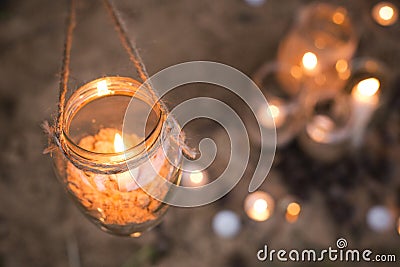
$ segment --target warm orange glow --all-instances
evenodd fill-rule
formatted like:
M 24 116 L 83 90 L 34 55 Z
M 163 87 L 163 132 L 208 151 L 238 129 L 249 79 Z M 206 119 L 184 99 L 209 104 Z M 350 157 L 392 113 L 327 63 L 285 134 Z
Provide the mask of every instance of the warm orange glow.
M 264 221 L 268 219 L 272 214 L 274 206 L 274 201 L 270 195 L 266 193 L 261 191 L 257 191 L 247 196 L 244 203 L 245 211 L 249 218 L 256 221 Z
M 326 47 L 327 43 L 327 42 L 325 38 L 316 36 L 314 43 L 315 46 L 320 49 L 324 49 Z
M 346 61 L 347 60 L 341 59 L 337 61 L 335 67 L 337 71 L 337 72 L 342 73 L 346 72 L 348 69 L 348 62 Z
M 136 238 L 141 236 L 141 233 L 140 232 L 136 232 L 134 233 L 129 236 L 134 237 Z
M 316 115 L 313 120 L 306 128 L 307 132 L 311 139 L 312 139 L 317 142 L 321 143 L 325 142 L 331 132 L 334 128 L 335 127 L 335 123 L 328 117 L 324 115 Z
M 336 24 L 342 24 L 345 20 L 345 14 L 343 12 L 339 11 L 335 12 L 332 18 L 333 22 Z
M 367 78 L 369 79 L 365 79 L 359 82 L 356 87 L 358 93 L 364 96 L 369 97 L 370 97 L 376 94 L 380 87 L 380 81 L 376 78 Z
M 115 135 L 114 142 L 114 149 L 116 153 L 123 152 L 125 150 L 123 140 L 120 134 L 116 133 Z
M 265 212 L 266 211 L 268 207 L 268 202 L 267 204 L 266 200 L 262 199 L 258 199 L 254 202 L 254 206 L 253 206 L 255 211 L 259 213 Z
M 394 13 L 394 12 L 393 8 L 388 6 L 386 6 L 382 7 L 379 11 L 379 14 L 381 18 L 385 20 L 389 20 L 393 17 Z
M 379 24 L 383 26 L 388 26 L 393 24 L 397 21 L 398 15 L 398 11 L 396 7 L 392 4 L 387 2 L 381 2 L 374 6 L 373 10 L 372 11 L 372 15 L 375 21 Z
M 109 94 L 111 92 L 108 89 L 107 81 L 106 80 L 102 80 L 97 83 L 97 92 L 99 96 L 101 96 Z
M 271 115 L 274 119 L 278 117 L 280 113 L 280 111 L 278 107 L 274 105 L 270 105 L 269 107 L 271 114 Z
M 305 69 L 309 70 L 313 70 L 317 67 L 318 61 L 317 57 L 314 53 L 310 52 L 306 52 L 308 53 L 305 53 L 302 59 L 302 63 Z
M 400 216 L 398 219 L 397 225 L 397 229 L 399 236 L 400 234 Z
M 299 204 L 295 202 L 293 202 L 289 204 L 287 208 L 287 212 L 288 214 L 296 216 L 300 214 L 301 208 Z
M 280 101 L 271 101 L 273 102 L 269 105 L 268 110 L 264 108 L 263 108 L 259 110 L 260 122 L 264 127 L 272 128 L 275 127 L 277 128 L 284 124 L 286 117 L 285 110 L 282 106 Z
M 291 66 L 290 72 L 293 78 L 294 77 L 296 79 L 300 79 L 302 76 L 302 72 L 300 67 L 298 66 L 293 66 L 292 68 Z
M 326 82 L 326 76 L 323 74 L 318 74 L 320 75 L 316 75 L 314 79 L 316 84 L 320 86 L 324 85 Z
M 195 184 L 201 184 L 203 182 L 204 178 L 204 176 L 202 172 L 200 171 L 195 171 L 197 172 L 192 172 L 189 176 L 191 182 Z

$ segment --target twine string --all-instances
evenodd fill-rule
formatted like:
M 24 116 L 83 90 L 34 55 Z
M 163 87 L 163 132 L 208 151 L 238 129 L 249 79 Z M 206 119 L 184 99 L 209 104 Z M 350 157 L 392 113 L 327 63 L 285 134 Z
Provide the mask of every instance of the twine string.
M 70 5 L 69 14 L 67 18 L 66 36 L 65 38 L 62 65 L 61 74 L 59 85 L 60 88 L 58 106 L 58 112 L 55 127 L 50 127 L 47 122 L 43 123 L 42 127 L 52 140 L 49 141 L 49 147 L 43 152 L 48 153 L 57 148 L 58 146 L 69 159 L 71 155 L 66 155 L 67 152 L 63 149 L 62 140 L 62 134 L 64 119 L 63 119 L 70 72 L 71 50 L 74 30 L 76 25 L 76 0 L 70 0 Z M 129 56 L 130 61 L 132 62 L 143 84 L 147 86 L 151 95 L 155 101 L 159 102 L 163 113 L 168 115 L 168 110 L 164 103 L 159 98 L 156 92 L 152 87 L 149 81 L 149 76 L 137 49 L 133 42 L 128 36 L 121 18 L 110 0 L 104 0 L 104 5 L 110 16 L 123 47 Z M 196 152 L 185 143 L 185 134 L 181 129 L 179 136 L 173 139 L 181 148 L 184 154 L 190 158 L 195 158 Z M 73 164 L 80 168 L 85 167 L 73 160 Z M 170 117 L 175 125 L 179 127 L 175 119 L 171 114 Z

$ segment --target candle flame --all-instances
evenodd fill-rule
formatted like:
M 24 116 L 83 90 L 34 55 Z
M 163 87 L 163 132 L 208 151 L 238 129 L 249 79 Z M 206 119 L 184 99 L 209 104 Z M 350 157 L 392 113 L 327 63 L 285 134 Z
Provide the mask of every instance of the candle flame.
M 262 199 L 257 199 L 254 203 L 253 208 L 254 206 L 254 210 L 258 213 L 262 213 L 265 212 L 268 208 L 268 204 L 266 200 Z
M 114 149 L 116 153 L 119 153 L 124 151 L 125 150 L 123 140 L 120 134 L 116 133 L 115 135 L 114 142 Z
M 379 15 L 383 20 L 387 21 L 393 18 L 394 14 L 394 11 L 392 7 L 388 6 L 384 6 L 379 9 Z
M 270 195 L 266 193 L 261 191 L 257 191 L 247 196 L 244 203 L 245 211 L 249 218 L 256 221 L 264 221 L 268 219 L 272 215 L 274 206 L 274 201 Z
M 310 70 L 314 70 L 316 67 L 318 63 L 318 61 L 317 57 L 314 53 L 310 52 L 306 52 L 303 56 L 302 61 L 302 63 L 305 69 Z
M 97 92 L 99 96 L 103 96 L 109 94 L 110 92 L 108 88 L 107 82 L 106 80 L 102 80 L 97 83 Z
M 357 91 L 360 95 L 368 97 L 370 97 L 376 94 L 378 91 L 380 87 L 380 81 L 376 78 L 369 78 L 361 81 L 357 84 Z
M 270 104 L 269 109 L 271 113 L 271 115 L 274 119 L 278 117 L 280 113 L 280 110 L 278 106 L 274 105 L 271 105 Z
M 372 12 L 373 19 L 379 24 L 383 26 L 389 26 L 393 24 L 397 21 L 398 17 L 398 10 L 395 5 L 392 4 L 388 2 L 381 2 L 379 3 L 373 7 Z
M 190 179 L 194 184 L 198 184 L 202 183 L 204 177 L 202 172 L 200 171 L 195 171 L 197 172 L 192 172 L 189 177 L 190 177 Z

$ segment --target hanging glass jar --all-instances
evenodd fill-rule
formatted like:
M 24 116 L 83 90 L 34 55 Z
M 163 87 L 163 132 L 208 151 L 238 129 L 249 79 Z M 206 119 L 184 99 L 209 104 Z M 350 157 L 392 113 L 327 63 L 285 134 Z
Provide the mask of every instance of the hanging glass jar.
M 80 86 L 67 97 L 68 93 L 74 86 L 69 85 L 70 62 L 73 31 L 75 26 L 75 0 L 71 0 L 71 5 L 60 85 L 59 110 L 56 122 L 53 127 L 46 127 L 52 144 L 49 150 L 53 159 L 57 176 L 76 204 L 88 218 L 103 230 L 112 234 L 135 237 L 158 224 L 169 206 L 163 202 L 171 195 L 172 187 L 180 182 L 182 155 L 181 129 L 158 98 L 151 85 L 145 82 L 148 77 L 135 48 L 128 38 L 117 13 L 109 1 L 104 1 L 106 9 L 109 13 L 124 49 L 137 71 L 142 83 L 130 77 L 107 76 L 89 81 Z
M 178 185 L 181 171 L 179 167 L 182 159 L 181 148 L 166 132 L 179 127 L 173 122 L 166 120 L 166 116 L 159 105 L 151 106 L 151 95 L 143 91 L 138 91 L 140 84 L 131 78 L 117 77 L 107 77 L 89 82 L 78 89 L 69 99 L 66 105 L 62 133 L 60 137 L 62 150 L 56 150 L 53 154 L 57 175 L 69 193 L 84 213 L 96 224 L 106 231 L 120 235 L 138 235 L 143 231 L 152 227 L 158 223 L 166 211 L 167 205 L 161 202 L 169 192 L 167 181 Z M 135 109 L 129 114 L 131 123 L 136 127 L 123 127 L 122 123 L 127 107 L 130 102 L 135 105 Z M 144 121 L 149 110 L 151 109 L 149 119 Z M 144 137 L 141 127 L 146 127 L 146 133 Z M 154 197 L 147 194 L 146 190 L 151 190 Z M 143 189 L 138 185 L 137 180 L 141 185 L 145 185 Z
M 260 107 L 258 111 L 261 119 L 260 124 L 263 127 L 269 129 L 275 128 L 277 135 L 277 146 L 282 147 L 288 144 L 297 135 L 304 125 L 305 121 L 305 116 L 309 101 L 305 96 L 300 84 L 294 84 L 294 86 L 300 87 L 292 90 L 296 93 L 289 94 L 283 87 L 281 81 L 277 78 L 280 74 L 280 73 L 289 71 L 289 66 L 285 64 L 280 64 L 276 62 L 266 62 L 253 76 L 253 81 L 257 84 L 267 100 L 269 105 L 268 109 Z M 273 121 L 268 118 L 272 115 Z

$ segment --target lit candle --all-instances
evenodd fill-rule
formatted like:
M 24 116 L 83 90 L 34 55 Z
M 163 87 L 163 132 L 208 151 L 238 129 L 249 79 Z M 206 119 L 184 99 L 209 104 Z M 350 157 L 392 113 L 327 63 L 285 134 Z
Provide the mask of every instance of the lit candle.
M 371 77 L 361 81 L 353 87 L 351 95 L 352 95 L 353 115 L 353 145 L 358 146 L 361 144 L 365 129 L 373 113 L 377 107 L 379 101 L 378 92 L 380 88 L 380 81 L 376 78 Z
M 317 69 L 318 64 L 318 60 L 317 55 L 311 52 L 307 52 L 303 55 L 302 60 L 302 65 L 305 72 L 307 74 L 312 75 L 310 74 L 315 74 Z
M 271 101 L 271 102 L 268 107 L 268 109 L 262 108 L 259 111 L 259 115 L 261 122 L 260 120 L 261 125 L 267 128 L 272 128 L 276 127 L 277 128 L 281 127 L 285 122 L 286 118 L 286 113 L 285 108 L 280 101 Z
M 256 221 L 264 221 L 268 219 L 272 215 L 274 208 L 274 201 L 272 197 L 268 194 L 264 192 L 260 191 L 259 191 L 252 193 L 247 196 L 244 203 L 244 207 L 245 211 L 249 218 Z
M 290 202 L 292 203 L 289 203 L 286 209 L 286 213 L 285 217 L 288 222 L 292 223 L 296 222 L 298 218 L 301 211 L 301 207 L 299 203 L 295 202 Z
M 207 172 L 203 170 L 204 171 L 200 170 L 200 166 L 192 165 L 190 165 L 185 168 L 184 169 L 182 176 L 181 185 L 187 187 L 195 187 L 202 186 L 208 183 L 208 177 Z
M 128 192 L 137 189 L 138 187 L 134 177 L 137 177 L 139 172 L 138 168 L 119 174 L 115 176 L 117 180 L 119 190 L 123 192 Z M 114 150 L 116 153 L 120 153 L 125 151 L 125 147 L 121 135 L 118 133 L 116 133 L 114 139 Z
M 323 115 L 316 115 L 311 122 L 306 127 L 306 129 L 307 133 L 312 140 L 318 143 L 329 143 L 329 134 L 331 133 L 335 126 L 335 124 L 332 119 L 327 116 Z
M 398 10 L 394 4 L 387 2 L 380 2 L 373 7 L 372 12 L 372 16 L 373 18 L 379 25 L 384 26 L 388 26 L 392 25 L 397 21 L 398 17 Z

